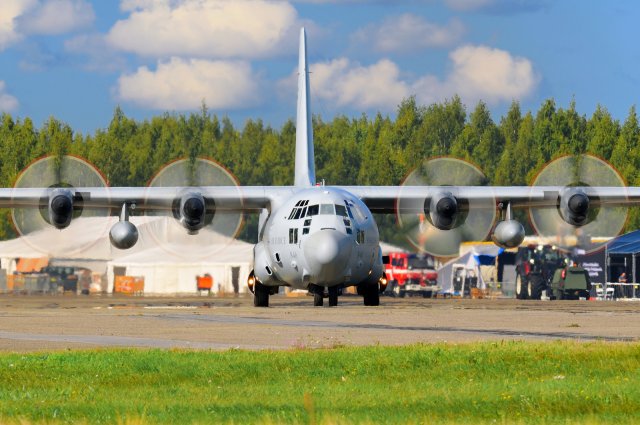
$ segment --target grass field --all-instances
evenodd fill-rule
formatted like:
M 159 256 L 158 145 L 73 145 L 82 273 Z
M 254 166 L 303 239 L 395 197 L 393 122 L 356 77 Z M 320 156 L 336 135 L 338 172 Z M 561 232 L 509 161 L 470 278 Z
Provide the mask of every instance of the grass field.
M 223 352 L 139 350 L 108 350 L 0 355 L 0 423 L 254 423 L 411 423 L 640 423 L 640 344 L 594 343 L 545 343 L 501 342 L 495 343 L 417 345 L 405 347 L 330 348 L 317 350 L 269 351 L 258 352 L 234 350 Z

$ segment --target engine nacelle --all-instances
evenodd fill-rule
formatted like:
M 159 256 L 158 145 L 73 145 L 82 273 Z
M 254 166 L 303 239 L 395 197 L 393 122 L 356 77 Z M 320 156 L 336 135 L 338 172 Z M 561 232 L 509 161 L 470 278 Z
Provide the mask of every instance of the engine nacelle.
M 518 246 L 523 242 L 525 235 L 525 230 L 522 224 L 516 220 L 509 219 L 509 220 L 500 221 L 496 226 L 492 235 L 492 239 L 495 244 L 503 248 L 513 248 Z
M 69 226 L 73 217 L 74 209 L 74 198 L 72 193 L 69 189 L 57 188 L 50 193 L 48 201 L 48 222 L 58 229 L 63 229 Z
M 568 223 L 574 226 L 582 226 L 590 222 L 590 207 L 591 199 L 581 188 L 568 188 L 560 194 L 558 210 L 562 218 Z
M 460 221 L 460 204 L 455 196 L 454 196 L 449 192 L 442 192 L 435 196 L 425 202 L 425 212 L 430 222 L 437 228 L 441 230 L 450 230 L 456 227 Z
M 278 281 L 274 274 L 273 266 L 269 259 L 270 257 L 263 242 L 260 242 L 254 246 L 254 275 L 257 280 L 264 285 L 270 286 L 274 286 L 278 284 Z
M 109 235 L 111 243 L 113 246 L 119 249 L 128 249 L 134 246 L 137 242 L 139 235 L 138 231 L 135 225 L 128 221 L 119 221 L 112 226 Z
M 187 193 L 174 202 L 174 215 L 182 226 L 191 234 L 196 234 L 209 223 L 213 217 L 214 211 L 212 207 L 212 201 L 207 202 L 203 196 L 199 193 Z

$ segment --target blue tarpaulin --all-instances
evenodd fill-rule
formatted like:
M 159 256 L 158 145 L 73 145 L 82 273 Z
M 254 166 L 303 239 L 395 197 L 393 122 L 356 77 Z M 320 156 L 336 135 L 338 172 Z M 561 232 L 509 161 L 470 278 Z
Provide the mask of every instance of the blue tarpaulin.
M 607 252 L 610 254 L 629 254 L 640 253 L 640 229 L 632 232 L 622 235 L 610 241 L 607 245 Z

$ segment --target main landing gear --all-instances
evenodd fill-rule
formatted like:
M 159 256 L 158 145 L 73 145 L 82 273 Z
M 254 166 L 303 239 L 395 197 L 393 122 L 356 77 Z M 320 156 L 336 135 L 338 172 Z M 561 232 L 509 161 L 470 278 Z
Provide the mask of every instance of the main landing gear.
M 274 287 L 270 287 L 262 284 L 255 276 L 254 272 L 252 271 L 249 276 L 247 282 L 249 289 L 254 295 L 254 307 L 269 307 L 269 296 L 273 293 Z
M 357 287 L 358 294 L 363 296 L 363 301 L 365 306 L 379 306 L 380 302 L 379 296 L 380 294 L 380 289 L 378 283 L 374 284 L 362 284 Z

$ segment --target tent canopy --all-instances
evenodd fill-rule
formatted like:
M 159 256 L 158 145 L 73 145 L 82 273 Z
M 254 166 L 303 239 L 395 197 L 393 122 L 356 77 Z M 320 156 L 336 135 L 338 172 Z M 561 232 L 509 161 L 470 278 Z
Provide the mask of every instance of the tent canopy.
M 640 229 L 632 232 L 622 235 L 610 241 L 607 246 L 607 252 L 610 254 L 632 254 L 640 252 Z

